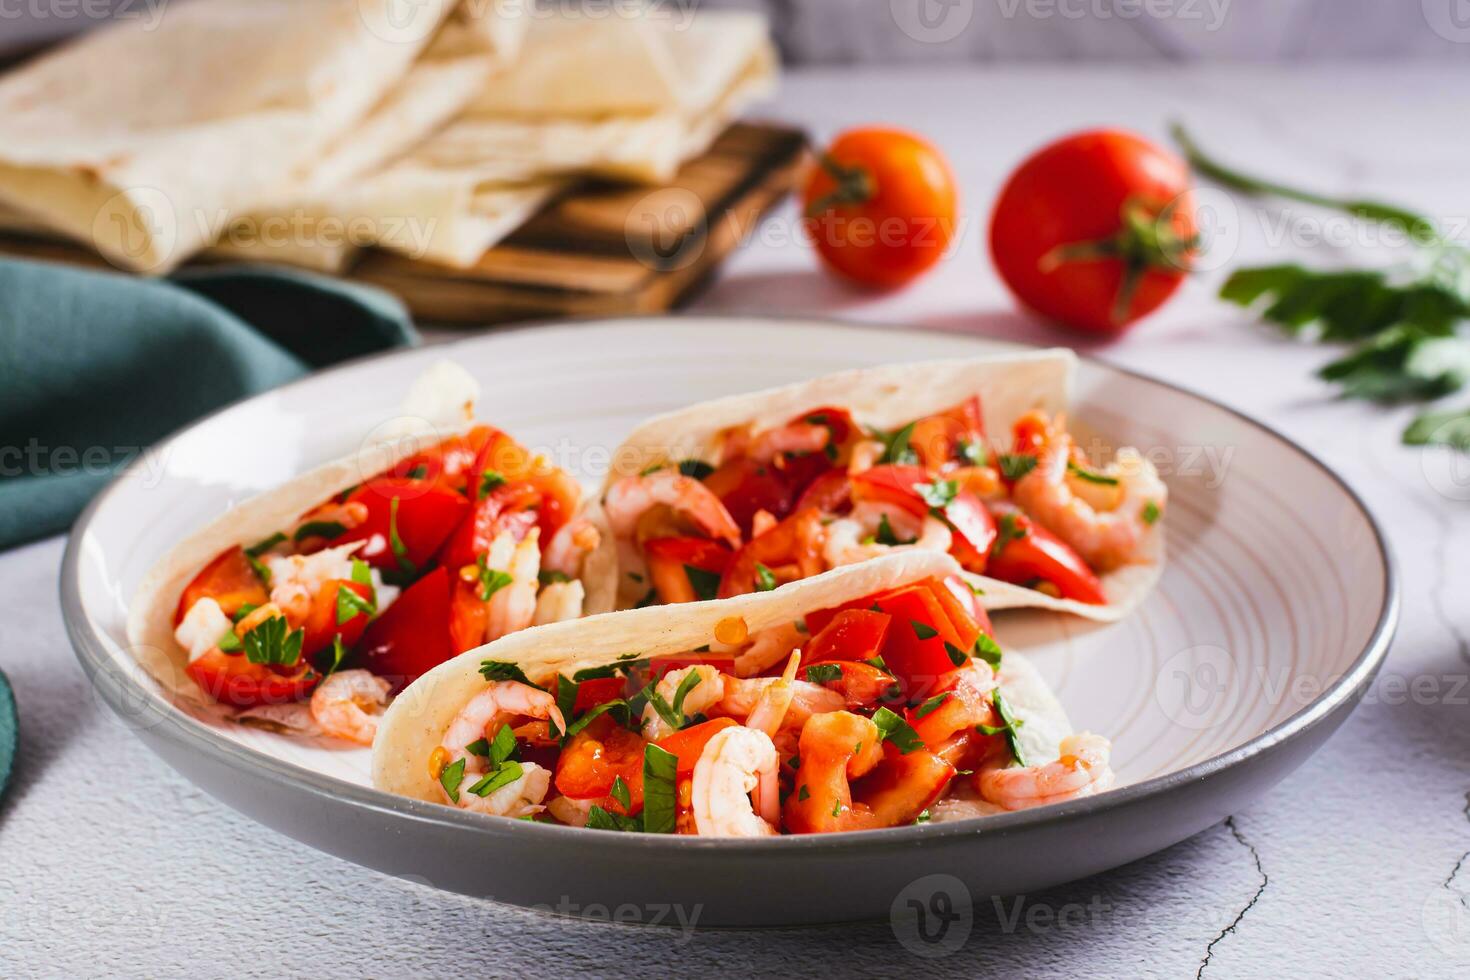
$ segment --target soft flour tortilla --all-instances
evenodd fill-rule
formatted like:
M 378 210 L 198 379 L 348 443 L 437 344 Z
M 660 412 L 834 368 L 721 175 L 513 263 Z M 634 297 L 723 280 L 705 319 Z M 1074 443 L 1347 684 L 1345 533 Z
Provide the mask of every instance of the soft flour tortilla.
M 987 433 L 1007 433 L 1022 415 L 1037 408 L 1051 414 L 1068 410 L 1076 365 L 1075 355 L 1067 349 L 1053 349 L 1009 355 L 893 365 L 849 371 L 778 388 L 715 400 L 653 418 L 635 429 L 615 452 L 603 492 L 617 479 L 643 472 L 649 467 L 693 458 L 717 464 L 720 434 L 731 427 L 754 424 L 759 428 L 781 426 L 802 412 L 829 405 L 847 408 L 862 423 L 889 430 L 955 405 L 975 394 L 980 398 Z M 966 577 L 981 590 L 986 609 L 1034 607 L 1067 612 L 1098 621 L 1121 619 L 1149 593 L 1161 574 L 1164 557 L 1163 527 L 1152 535 L 1142 562 L 1100 576 L 1109 603 L 1097 606 L 1053 598 L 1034 590 L 965 572 Z M 622 582 L 621 605 L 638 590 Z
M 184 672 L 189 654 L 174 640 L 174 614 L 184 588 L 205 565 L 226 548 L 258 542 L 296 521 L 305 511 L 435 443 L 467 431 L 476 423 L 466 422 L 462 380 L 469 380 L 462 370 L 443 361 L 426 372 L 415 384 L 396 419 L 407 424 L 383 426 L 355 453 L 323 465 L 275 489 L 229 507 L 222 515 L 172 548 L 145 576 L 130 606 L 127 633 L 134 658 L 170 693 L 200 705 L 212 703 Z M 586 558 L 581 579 L 585 589 L 584 610 L 587 616 L 613 609 L 616 557 L 613 540 L 595 506 L 584 514 L 601 530 L 602 543 Z
M 129 19 L 91 33 L 0 80 L 0 197 L 68 237 L 87 242 L 123 269 L 164 272 L 214 240 L 229 219 L 269 201 L 368 113 L 405 74 L 455 3 L 422 4 L 413 0 L 202 0 L 170 6 L 155 26 Z
M 728 599 L 643 608 L 525 630 L 465 653 L 425 674 L 399 695 L 382 719 L 373 747 L 372 776 L 376 788 L 420 800 L 442 803 L 442 790 L 427 763 L 454 716 L 488 684 L 478 670 L 483 660 L 516 663 L 533 682 L 546 683 L 555 675 L 614 663 L 630 653 L 648 657 L 685 653 L 710 643 L 716 623 L 730 616 L 742 616 L 752 633 L 796 620 L 812 612 L 932 576 L 957 574 L 959 567 L 948 555 L 916 551 L 885 556 L 865 563 L 844 567 L 770 591 Z M 1008 652 L 1002 658 L 1001 687 L 1011 707 L 1022 720 L 1023 750 L 1042 760 L 1056 759 L 1058 742 L 1072 730 L 1065 713 L 1038 673 L 1018 655 Z

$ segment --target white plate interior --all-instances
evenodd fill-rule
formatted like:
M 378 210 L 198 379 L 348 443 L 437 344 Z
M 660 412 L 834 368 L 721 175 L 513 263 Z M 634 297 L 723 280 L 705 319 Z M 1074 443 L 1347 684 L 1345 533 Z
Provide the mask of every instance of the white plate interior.
M 1212 403 L 1097 363 L 1083 362 L 1073 411 L 1105 445 L 1135 445 L 1152 455 L 1169 483 L 1168 562 L 1156 592 L 1126 621 L 1105 626 L 1051 613 L 1011 610 L 995 617 L 1002 644 L 1027 649 L 1058 693 L 1077 727 L 1111 736 L 1121 784 L 1170 773 L 1236 748 L 1302 710 L 1349 669 L 1371 637 L 1385 601 L 1387 572 L 1372 527 L 1351 495 L 1317 463 L 1260 427 Z M 514 331 L 380 358 L 311 378 L 228 409 L 147 454 L 103 501 L 78 548 L 77 584 L 84 614 L 123 674 L 141 677 L 125 647 L 126 606 L 147 570 L 173 543 L 230 507 L 332 457 L 353 451 L 373 427 L 390 417 L 412 379 L 427 365 L 446 356 L 466 367 L 483 385 L 479 416 L 551 456 L 591 488 L 599 484 L 611 450 L 645 417 L 702 400 L 795 381 L 850 367 L 1001 351 L 1011 346 L 949 335 L 780 320 L 659 318 Z M 241 745 L 311 771 L 367 786 L 367 751 L 306 742 L 195 715 Z

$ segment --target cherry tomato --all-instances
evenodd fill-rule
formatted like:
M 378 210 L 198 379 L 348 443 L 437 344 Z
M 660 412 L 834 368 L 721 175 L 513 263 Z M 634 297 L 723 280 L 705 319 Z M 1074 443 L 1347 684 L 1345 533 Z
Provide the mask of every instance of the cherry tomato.
M 1096 575 L 1073 549 L 1045 528 L 1018 511 L 1009 511 L 1001 516 L 999 523 L 998 551 L 993 548 L 988 564 L 987 574 L 1003 581 L 1025 585 L 1033 585 L 1038 582 L 1050 583 L 1062 598 L 1098 605 L 1107 604 L 1107 598 Z
M 714 597 L 699 594 L 690 578 L 689 568 L 710 573 L 715 587 L 731 560 L 734 554 L 722 544 L 707 539 L 691 537 L 649 539 L 644 545 L 644 552 L 653 586 L 661 603 L 690 602 Z
M 875 466 L 851 477 L 852 496 L 855 501 L 872 501 L 893 504 L 921 518 L 928 513 L 928 505 L 914 488 L 916 484 L 931 482 L 931 476 L 924 468 L 914 465 L 883 464 Z
M 338 599 L 340 591 L 345 589 L 370 602 L 373 598 L 373 589 L 370 584 L 344 580 L 329 580 L 315 592 L 306 620 L 302 625 L 304 632 L 301 655 L 307 657 L 332 645 L 334 636 L 341 636 L 344 648 L 351 649 L 362 635 L 368 624 L 369 616 L 365 611 L 356 610 L 343 622 L 338 621 Z
M 463 520 L 470 506 L 463 496 L 426 480 L 391 478 L 376 478 L 353 490 L 347 502 L 359 502 L 368 509 L 368 517 L 362 524 L 348 531 L 333 543 L 341 545 L 361 540 L 367 542 L 357 555 L 373 566 L 381 568 L 397 568 L 403 564 L 393 543 L 395 531 L 403 553 L 401 557 L 416 568 L 422 568 Z
M 827 610 L 806 616 L 808 628 L 816 631 L 803 653 L 802 663 L 841 660 L 868 660 L 880 654 L 884 639 L 892 621 L 892 617 L 869 609 L 845 609 L 829 616 L 823 615 Z
M 864 128 L 841 133 L 831 144 L 809 176 L 803 194 L 806 230 L 828 268 L 850 281 L 866 286 L 888 289 L 905 285 L 940 261 L 956 229 L 957 195 L 954 177 L 944 156 L 922 137 L 896 129 Z
M 902 508 L 917 517 L 925 517 L 931 508 L 915 487 L 941 479 L 918 466 L 885 464 L 873 467 L 851 478 L 853 499 L 888 503 Z M 953 532 L 950 552 L 969 570 L 978 573 L 984 571 L 989 550 L 995 538 L 994 519 L 977 497 L 968 491 L 959 490 L 945 507 L 943 515 Z
M 641 811 L 643 803 L 643 764 L 645 740 L 639 735 L 615 724 L 611 717 L 603 715 L 572 737 L 563 748 L 556 765 L 554 780 L 558 792 L 572 799 L 599 799 L 599 805 L 612 812 L 634 814 Z M 617 777 L 622 778 L 629 790 L 630 806 L 626 808 L 608 795 Z
M 1186 275 L 1197 232 L 1188 168 L 1180 157 L 1139 136 L 1120 130 L 1095 130 L 1068 136 L 1040 150 L 1013 173 L 997 200 L 991 221 L 990 248 L 997 271 L 1020 302 L 1043 316 L 1084 332 L 1112 336 L 1159 307 L 1174 293 Z
M 450 583 L 447 571 L 442 566 L 431 571 L 408 588 L 376 619 L 370 623 L 357 649 L 356 661 L 359 665 L 388 680 L 399 690 L 453 655 L 450 625 Z
M 286 704 L 302 700 L 309 695 L 320 679 L 320 674 L 313 670 L 304 658 L 291 668 L 278 668 L 250 662 L 244 653 L 226 654 L 216 648 L 189 662 L 185 669 L 189 677 L 203 690 L 217 701 L 239 708 L 246 708 L 269 704 Z
M 262 605 L 269 601 L 268 592 L 241 548 L 237 546 L 224 551 L 200 571 L 184 590 L 175 612 L 174 622 L 176 626 L 200 598 L 214 598 L 226 616 L 233 616 L 244 605 Z
M 736 725 L 735 718 L 723 717 L 701 723 L 675 732 L 660 740 L 655 744 L 678 757 L 677 772 L 686 776 L 692 772 L 709 740 L 720 731 Z

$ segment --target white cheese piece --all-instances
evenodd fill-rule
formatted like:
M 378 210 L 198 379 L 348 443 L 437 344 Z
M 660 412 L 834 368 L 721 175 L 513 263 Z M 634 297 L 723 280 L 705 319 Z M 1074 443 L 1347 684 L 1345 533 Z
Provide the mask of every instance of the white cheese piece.
M 198 600 L 191 606 L 173 633 L 178 643 L 189 652 L 189 659 L 191 663 L 216 646 L 221 638 L 234 628 L 229 617 L 225 615 L 215 599 L 206 597 Z

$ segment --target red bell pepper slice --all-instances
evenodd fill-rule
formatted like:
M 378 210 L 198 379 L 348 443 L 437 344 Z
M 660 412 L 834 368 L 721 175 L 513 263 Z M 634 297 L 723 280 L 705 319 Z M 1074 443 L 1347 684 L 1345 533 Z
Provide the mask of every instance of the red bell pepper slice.
M 987 574 L 1003 581 L 1030 586 L 1038 582 L 1050 583 L 1062 598 L 1075 600 L 1086 604 L 1105 605 L 1108 601 L 1098 577 L 1075 551 L 1048 530 L 1020 512 L 1011 510 L 1001 515 L 998 524 L 998 552 L 994 547 L 987 566 Z
M 428 573 L 403 592 L 392 605 L 369 625 L 358 647 L 356 658 L 359 665 L 390 681 L 396 690 L 401 690 L 418 677 L 453 656 L 450 625 L 450 583 L 447 571 L 441 566 Z
M 944 509 L 944 516 L 954 533 L 951 552 L 966 570 L 979 574 L 984 573 L 997 532 L 994 519 L 987 508 L 974 494 L 967 491 L 959 491 Z
M 269 602 L 268 591 L 239 546 L 225 550 L 202 569 L 184 589 L 174 615 L 174 625 L 178 624 L 200 598 L 214 598 L 226 615 L 233 617 L 240 608 L 247 604 L 258 606 Z
M 334 544 L 341 545 L 361 540 L 367 543 L 356 555 L 377 568 L 402 568 L 404 560 L 415 569 L 421 569 L 461 523 L 469 509 L 469 503 L 462 495 L 425 480 L 390 478 L 378 478 L 361 485 L 349 495 L 347 502 L 359 502 L 367 508 L 367 519 L 337 539 Z M 393 546 L 394 532 L 401 547 L 402 557 Z
M 674 603 L 695 601 L 714 596 L 699 594 L 690 579 L 687 567 L 707 572 L 718 581 L 730 563 L 734 554 L 722 544 L 708 539 L 692 537 L 652 538 L 644 543 L 644 553 L 653 586 L 661 603 Z
M 814 629 L 814 618 L 824 621 L 819 631 L 815 633 L 803 652 L 802 663 L 829 661 L 852 661 L 867 660 L 879 655 L 892 620 L 891 615 L 866 609 L 845 609 L 830 616 L 823 616 L 824 611 L 806 617 L 808 628 Z
M 709 740 L 720 731 L 730 727 L 734 727 L 737 723 L 733 718 L 723 717 L 704 722 L 697 725 L 674 732 L 657 742 L 658 746 L 678 757 L 677 770 L 679 775 L 686 775 L 692 772 Z
M 247 708 L 270 704 L 287 704 L 306 699 L 322 676 L 311 668 L 304 658 L 286 672 L 279 668 L 250 662 L 244 653 L 226 654 L 216 648 L 189 662 L 185 669 L 186 674 L 203 690 L 217 701 L 239 708 Z

